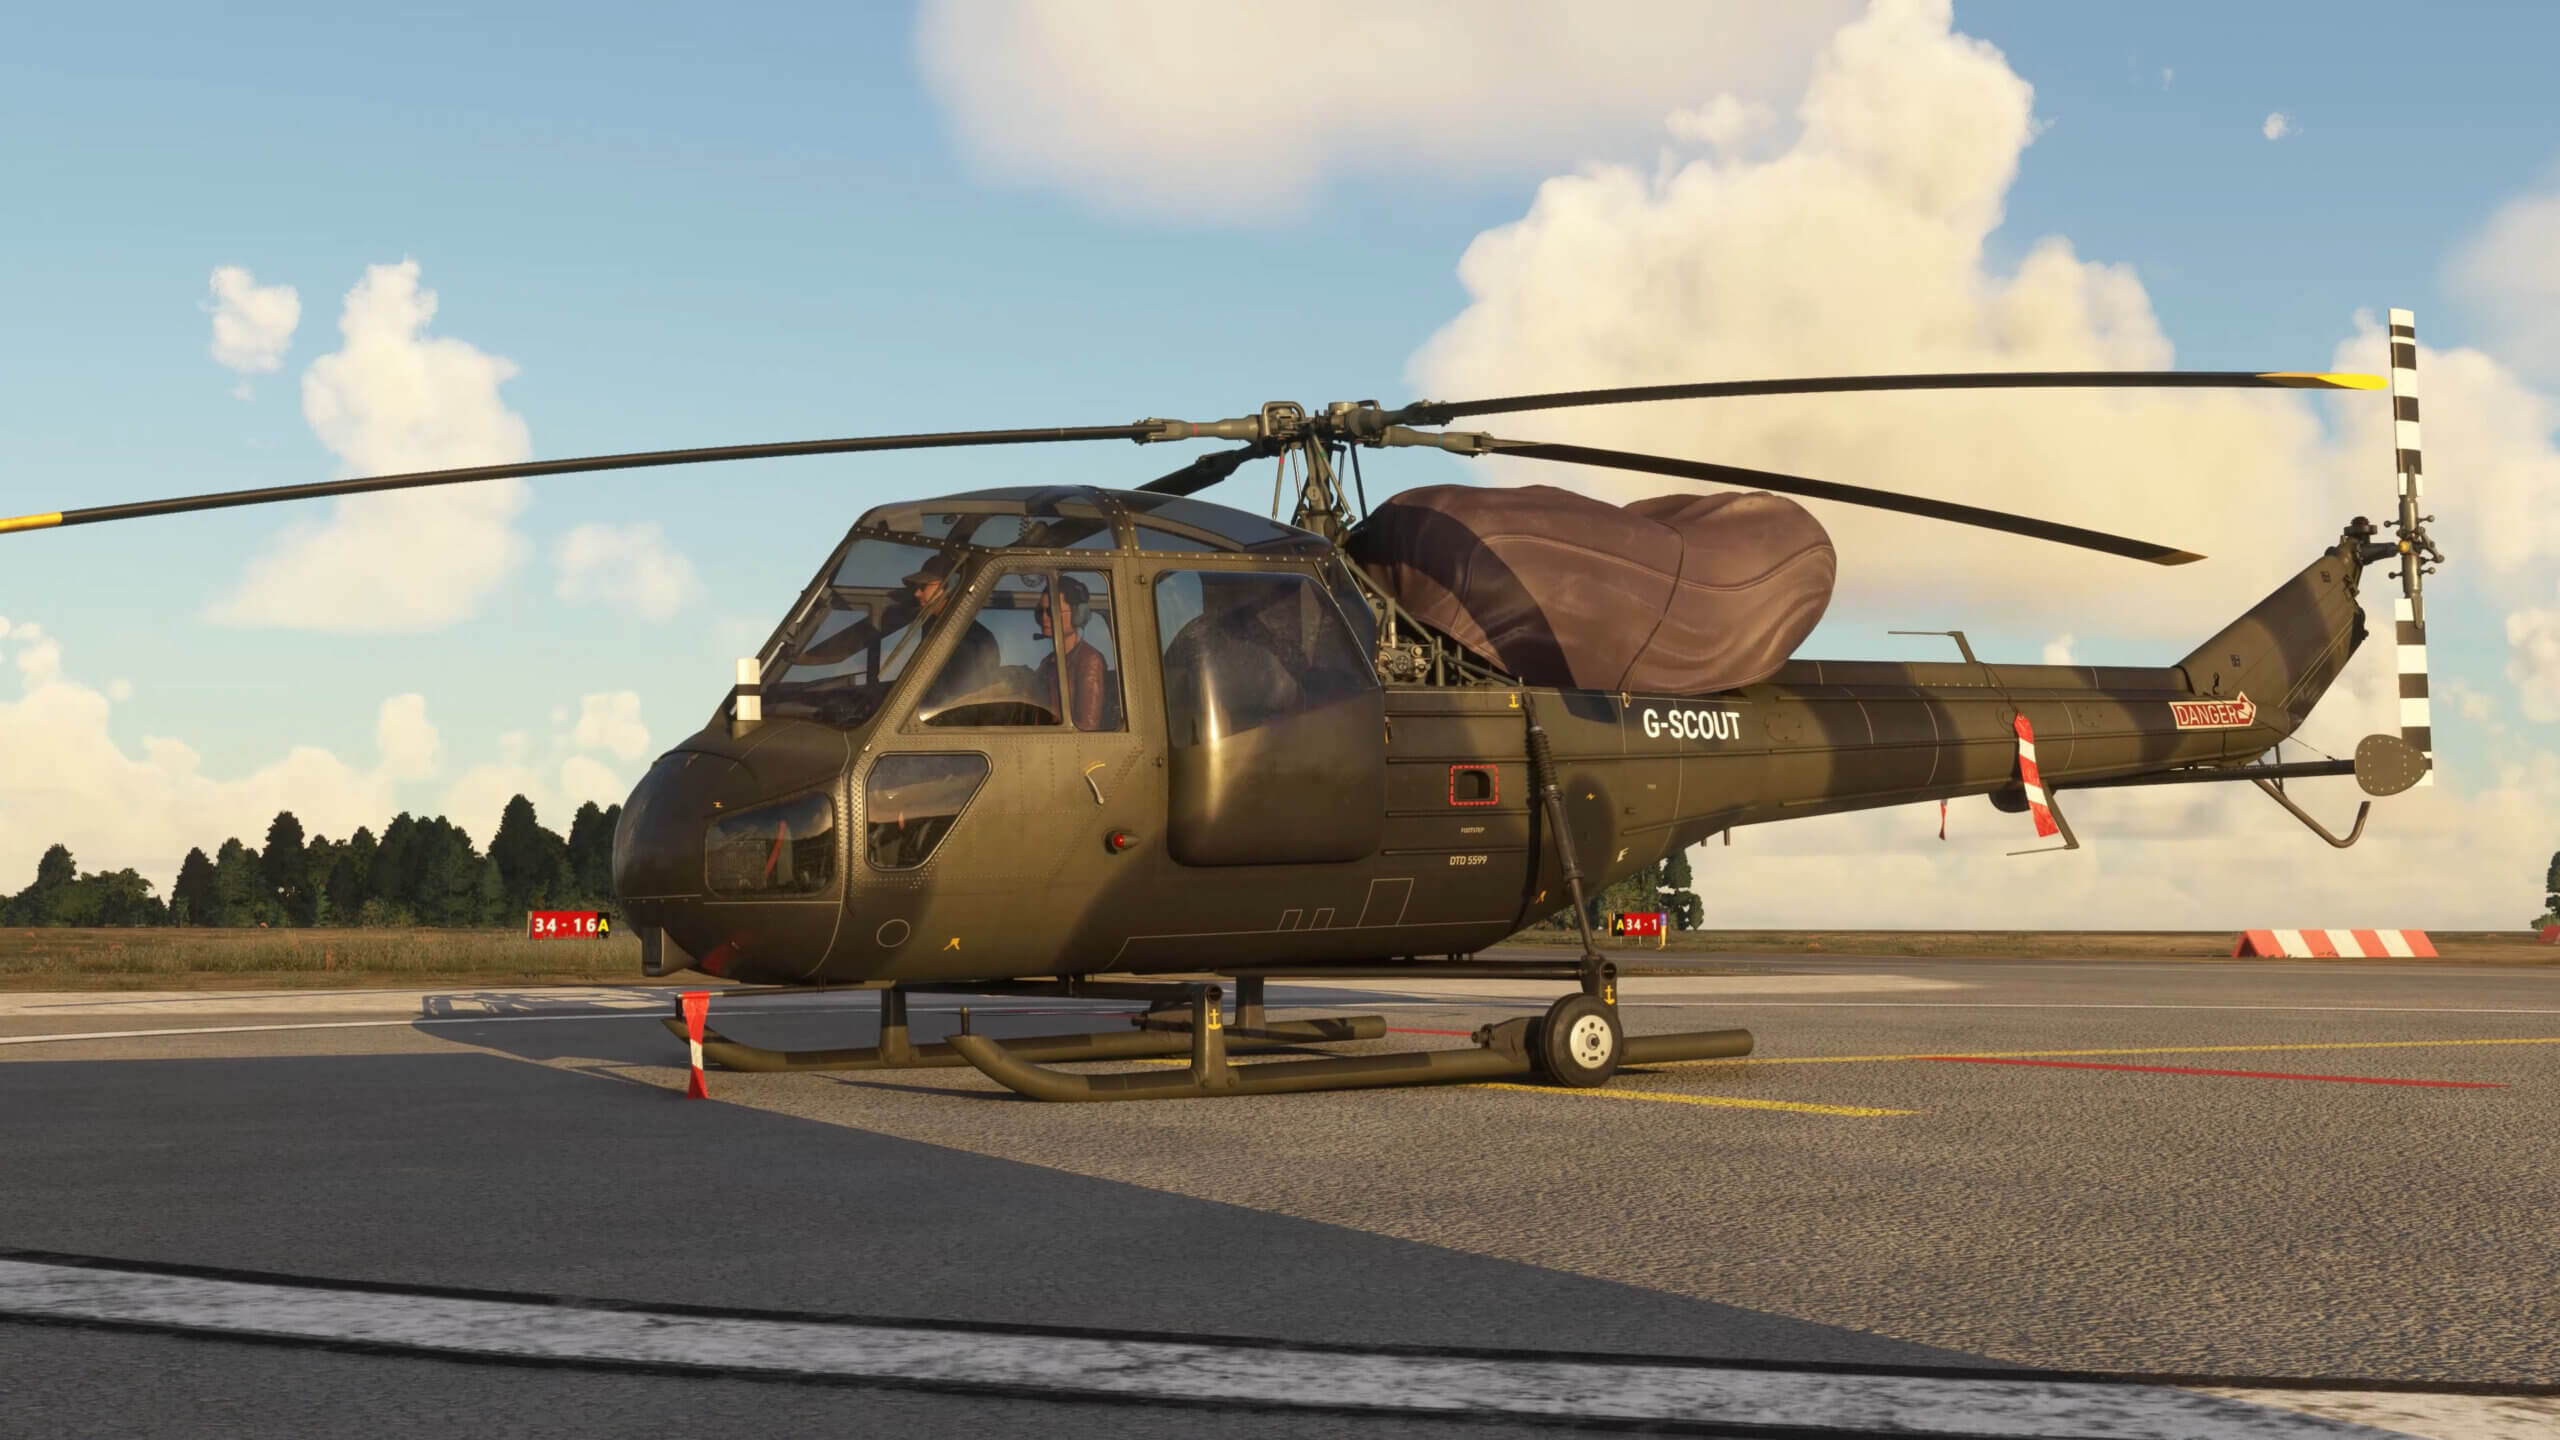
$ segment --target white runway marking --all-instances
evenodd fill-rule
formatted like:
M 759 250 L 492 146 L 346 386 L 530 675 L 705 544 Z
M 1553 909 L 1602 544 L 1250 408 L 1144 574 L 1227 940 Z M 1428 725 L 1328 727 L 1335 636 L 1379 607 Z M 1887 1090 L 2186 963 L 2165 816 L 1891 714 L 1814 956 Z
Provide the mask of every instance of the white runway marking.
M 2534 1016 L 2560 1015 L 2560 1008 L 2494 1008 L 2164 1004 L 2053 1002 L 1845 1001 L 1715 1000 L 1707 1001 L 1626 1001 L 1621 1009 L 1780 1008 L 1907 1008 L 2252 1012 L 2331 1014 Z M 554 1013 L 453 1016 L 413 1016 L 401 1019 L 284 1022 L 251 1025 L 151 1028 L 0 1036 L 0 1046 L 281 1032 L 661 1019 L 672 1007 L 654 1006 L 647 1010 L 579 1010 Z M 712 1012 L 716 1024 L 721 1015 L 790 1016 L 844 1012 L 871 1014 L 871 1004 L 850 1006 L 779 1005 L 754 1008 L 738 1005 Z M 1505 997 L 1479 998 L 1471 1008 L 1454 1001 L 1362 999 L 1361 1005 L 1380 1010 L 1499 1008 Z M 1099 1020 L 1122 1012 L 1106 1009 L 1086 1012 L 1054 1008 L 1057 1002 L 1044 1000 L 1040 1009 L 982 1005 L 973 1007 L 993 1014 L 1091 1014 Z M 911 1016 L 949 1015 L 953 1008 L 916 1008 Z M 1513 997 L 1512 1003 L 1543 1007 L 1548 997 Z M 1319 1001 L 1288 1008 L 1321 1008 Z
M 1918 1436 L 2027 1437 L 2055 1440 L 2265 1440 L 2275 1437 L 2375 1440 L 2395 1433 L 2191 1391 L 2141 1384 L 1832 1373 L 1675 1362 L 1618 1363 L 1522 1356 L 1318 1352 L 1257 1344 L 947 1329 L 895 1323 L 703 1315 L 519 1299 L 463 1298 L 0 1260 L 0 1316 L 360 1345 L 448 1356 L 869 1382 L 1079 1399 L 1155 1400 L 1262 1409 L 1513 1418 L 1558 1423 L 1834 1428 Z

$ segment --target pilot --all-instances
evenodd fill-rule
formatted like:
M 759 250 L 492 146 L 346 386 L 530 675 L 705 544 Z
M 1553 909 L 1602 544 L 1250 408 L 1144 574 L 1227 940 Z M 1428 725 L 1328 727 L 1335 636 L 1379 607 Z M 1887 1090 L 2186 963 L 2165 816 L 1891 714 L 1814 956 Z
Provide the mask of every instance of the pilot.
M 1063 577 L 1044 595 L 1035 619 L 1036 631 L 1043 640 L 1054 640 L 1053 653 L 1043 657 L 1036 672 L 1039 693 L 1059 700 L 1058 709 L 1077 730 L 1092 731 L 1110 728 L 1108 666 L 1097 648 L 1083 640 L 1081 632 L 1089 614 L 1089 588 L 1073 577 Z M 1059 678 L 1063 672 L 1066 682 L 1062 689 Z
M 980 622 L 973 620 L 960 637 L 941 674 L 937 676 L 920 713 L 927 715 L 951 701 L 979 692 L 997 681 L 1002 662 L 1000 648 L 994 635 Z M 938 553 L 903 579 L 916 607 L 909 621 L 921 635 L 948 607 L 954 597 L 946 584 L 957 559 L 949 553 Z

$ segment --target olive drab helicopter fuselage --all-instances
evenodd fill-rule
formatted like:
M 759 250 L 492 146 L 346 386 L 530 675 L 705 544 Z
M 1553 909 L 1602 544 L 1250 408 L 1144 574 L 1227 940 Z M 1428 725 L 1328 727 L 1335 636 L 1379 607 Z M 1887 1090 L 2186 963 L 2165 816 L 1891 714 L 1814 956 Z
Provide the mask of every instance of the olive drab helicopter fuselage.
M 1275 404 L 1230 420 L 868 436 L 553 460 L 341 480 L 0 518 L 0 534 L 321 496 L 715 461 L 1086 441 L 1237 441 L 1127 492 L 1065 485 L 996 489 L 874 508 L 853 526 L 702 728 L 656 760 L 629 797 L 614 842 L 614 883 L 650 974 L 879 988 L 876 1043 L 834 1051 L 772 1051 L 719 1036 L 694 991 L 667 1022 L 704 1059 L 746 1071 L 971 1065 L 1019 1093 L 1049 1100 L 1210 1096 L 1524 1076 L 1596 1086 L 1621 1066 L 1744 1054 L 1747 1031 L 1624 1034 L 1613 965 L 1591 938 L 1591 893 L 1734 828 L 1826 813 L 1982 794 L 2077 849 L 2059 797 L 2074 788 L 2249 780 L 2333 845 L 2355 843 L 2327 832 L 2283 790 L 2288 778 L 2352 774 L 2374 796 L 2425 783 L 2429 769 L 2422 579 L 2439 560 L 2422 515 L 2413 320 L 2390 312 L 2398 504 L 2389 541 L 2361 517 L 2250 610 L 2172 666 L 1987 665 L 1955 631 L 1956 662 L 1793 660 L 1829 597 L 1835 559 L 1827 534 L 1789 495 L 1895 511 L 2171 566 L 2201 557 L 2168 546 L 1977 506 L 1735 466 L 1445 429 L 1460 417 L 1705 398 L 1914 390 L 2156 387 L 2378 390 L 2380 377 L 2300 372 L 2025 372 L 1715 381 L 1447 402 Z M 1573 985 L 1544 1015 L 1485 1026 L 1473 1047 L 1228 1064 L 1227 1053 L 1380 1039 L 1380 1016 L 1273 1019 L 1263 1005 L 1271 977 L 1490 975 Z M 2403 733 L 2366 737 L 2352 761 L 2274 759 L 2367 635 L 2359 582 L 2394 559 Z M 1361 451 L 1416 447 L 1661 477 L 1681 491 L 1615 508 L 1566 490 L 1425 487 L 1367 506 Z M 909 1040 L 907 997 L 934 991 L 1151 1001 L 1128 1033 L 996 1038 L 969 1028 L 927 1045 Z M 1258 459 L 1296 468 L 1291 524 L 1191 498 Z M 1475 954 L 1559 909 L 1574 916 L 1581 953 L 1551 962 Z M 1188 1069 L 1073 1073 L 1055 1063 L 1189 1054 Z
M 1641 695 L 1526 687 L 1496 678 L 1386 683 L 1377 672 L 1379 621 L 1361 577 L 1322 536 L 1207 502 L 1133 492 L 1058 488 L 981 492 L 875 510 L 839 546 L 760 657 L 760 719 L 738 721 L 734 701 L 652 767 L 626 804 L 616 847 L 616 890 L 657 974 L 685 968 L 759 982 L 939 981 L 1334 965 L 1469 954 L 1561 908 L 1567 889 L 1556 847 L 1543 844 L 1525 722 L 1534 713 L 1551 737 L 1574 847 L 1593 890 L 1732 828 L 1814 814 L 2018 789 L 2016 715 L 2031 722 L 2046 788 L 2256 757 L 2290 734 L 2365 636 L 2356 560 L 2342 541 L 2177 667 L 1793 661 L 1767 682 L 1716 695 Z M 1099 659 L 1112 694 L 1104 714 L 1074 716 L 1053 680 L 1068 669 L 1034 621 L 1052 588 L 1071 580 L 1089 594 L 1077 642 Z M 950 565 L 942 604 L 927 615 L 903 582 L 940 558 Z M 2245 695 L 2248 723 L 2181 728 L 2180 707 L 2227 700 L 2216 721 L 2239 720 Z

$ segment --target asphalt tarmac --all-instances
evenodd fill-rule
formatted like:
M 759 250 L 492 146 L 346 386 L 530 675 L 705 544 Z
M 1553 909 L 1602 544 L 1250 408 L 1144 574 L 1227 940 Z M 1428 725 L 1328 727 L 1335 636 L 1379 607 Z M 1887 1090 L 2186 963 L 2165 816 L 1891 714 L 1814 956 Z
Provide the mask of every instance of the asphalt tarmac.
M 711 1075 L 712 1103 L 682 1100 L 683 1047 L 656 1024 L 665 991 L 0 997 L 0 1250 L 602 1301 L 1326 1344 L 1599 1353 L 1840 1367 L 1971 1367 L 2560 1388 L 2559 970 L 2431 965 L 1715 958 L 1713 973 L 1631 981 L 1624 1011 L 1635 1033 L 1745 1025 L 1760 1038 L 1752 1058 L 1629 1072 L 1596 1093 L 1494 1085 L 1079 1107 L 1019 1101 L 968 1070 L 832 1075 Z M 1338 1434 L 1351 1420 L 1267 1405 L 1201 1410 L 1096 1400 L 528 1367 L 158 1333 L 30 1326 L 0 1312 L 0 1389 L 27 1434 L 186 1434 Z M 1275 1013 L 1383 1013 L 1399 1046 L 1463 1045 L 1475 1024 L 1540 1009 L 1556 988 L 1494 981 L 1274 988 Z M 2287 1403 L 2426 1436 L 2560 1433 L 2560 1401 L 2378 1394 Z M 868 1000 L 830 993 L 712 1003 L 715 1025 L 774 1047 L 867 1044 Z M 979 1030 L 1002 1035 L 1116 1026 L 1125 1005 L 975 1005 Z M 1360 1434 L 1451 1434 L 1446 1420 L 1368 1418 Z M 917 1003 L 918 1041 L 948 1028 L 948 1005 Z

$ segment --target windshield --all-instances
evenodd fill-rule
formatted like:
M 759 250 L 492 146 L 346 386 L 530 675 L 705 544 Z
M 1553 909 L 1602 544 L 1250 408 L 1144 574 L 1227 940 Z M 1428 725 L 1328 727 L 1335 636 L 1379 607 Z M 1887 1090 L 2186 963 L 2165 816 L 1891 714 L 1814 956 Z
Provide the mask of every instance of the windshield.
M 1113 549 L 1117 543 L 1112 522 L 1102 507 L 1081 488 L 1052 486 L 999 489 L 875 508 L 862 517 L 859 525 L 988 548 Z
M 851 543 L 819 597 L 795 624 L 765 672 L 764 711 L 769 717 L 809 719 L 844 728 L 867 723 L 954 600 L 946 585 L 961 557 L 936 547 L 865 538 Z

